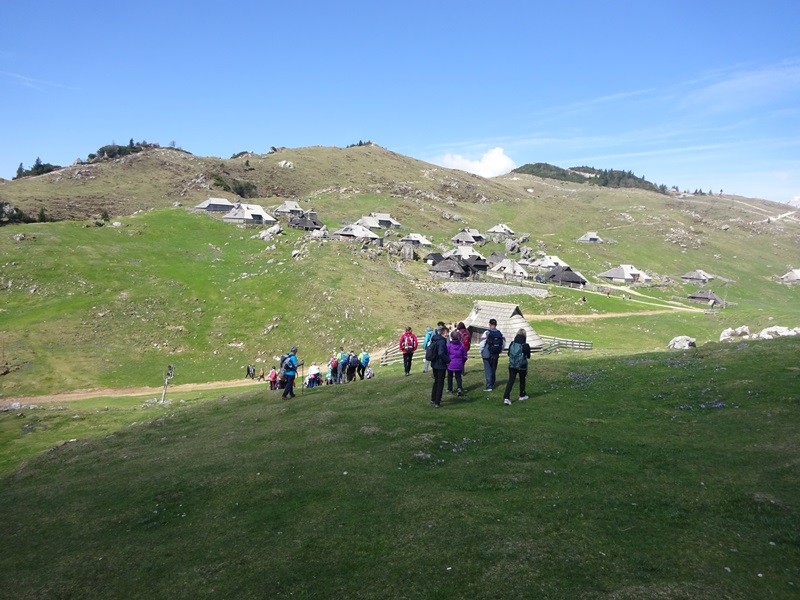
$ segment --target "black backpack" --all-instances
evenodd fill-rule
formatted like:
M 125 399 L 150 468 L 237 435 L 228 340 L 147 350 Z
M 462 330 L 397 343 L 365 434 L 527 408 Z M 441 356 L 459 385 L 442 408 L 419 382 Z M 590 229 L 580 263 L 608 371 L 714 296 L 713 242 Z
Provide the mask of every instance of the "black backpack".
M 487 348 L 490 355 L 494 356 L 498 356 L 502 353 L 503 347 L 503 337 L 500 331 L 496 330 L 488 330 L 487 337 L 485 344 L 486 349 Z
M 425 360 L 431 362 L 435 360 L 437 356 L 438 352 L 438 345 L 433 337 L 429 341 L 426 349 L 425 356 Z

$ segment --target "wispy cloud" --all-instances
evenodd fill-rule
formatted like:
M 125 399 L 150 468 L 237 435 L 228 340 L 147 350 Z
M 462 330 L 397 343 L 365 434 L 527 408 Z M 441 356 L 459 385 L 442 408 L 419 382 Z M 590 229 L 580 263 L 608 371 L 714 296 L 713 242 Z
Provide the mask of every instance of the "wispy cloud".
M 21 74 L 4 71 L 0 71 L 0 76 L 17 81 L 19 83 L 25 87 L 36 89 L 51 88 L 56 88 L 63 89 L 67 87 L 65 85 L 49 81 L 32 78 Z
M 720 74 L 721 78 L 713 79 L 704 86 L 686 92 L 681 103 L 682 109 L 691 110 L 701 107 L 713 112 L 730 112 L 759 109 L 768 106 L 781 106 L 788 101 L 796 101 L 800 95 L 800 61 L 795 60 L 753 69 L 754 68 Z

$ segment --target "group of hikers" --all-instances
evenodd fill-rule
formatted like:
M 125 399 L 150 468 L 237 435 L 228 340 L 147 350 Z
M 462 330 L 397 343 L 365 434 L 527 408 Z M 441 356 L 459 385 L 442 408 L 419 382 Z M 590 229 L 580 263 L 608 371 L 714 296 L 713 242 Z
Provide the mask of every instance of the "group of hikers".
M 428 327 L 422 342 L 424 353 L 423 373 L 432 372 L 431 404 L 438 409 L 441 405 L 445 383 L 448 391 L 460 397 L 464 395 L 463 377 L 473 335 L 462 321 L 452 326 L 440 321 L 435 328 Z M 480 355 L 482 359 L 485 383 L 484 392 L 492 392 L 496 384 L 496 373 L 500 355 L 507 352 L 509 359 L 509 374 L 503 397 L 503 405 L 512 405 L 511 394 L 517 378 L 519 378 L 519 401 L 527 400 L 526 381 L 528 362 L 531 356 L 531 348 L 527 342 L 525 329 L 519 329 L 511 343 L 507 344 L 502 332 L 497 329 L 497 322 L 493 317 L 479 339 Z M 343 384 L 360 379 L 373 379 L 374 372 L 370 364 L 370 355 L 365 348 L 359 355 L 353 350 L 348 352 L 341 347 L 331 354 L 324 377 L 320 368 L 316 363 L 312 363 L 302 383 L 303 387 L 311 388 L 323 385 Z M 258 379 L 268 381 L 271 390 L 283 389 L 282 398 L 286 399 L 295 397 L 294 389 L 297 375 L 304 363 L 297 358 L 297 347 L 293 346 L 288 353 L 280 357 L 278 370 L 274 365 L 268 375 L 261 369 Z M 405 329 L 398 342 L 403 358 L 404 376 L 410 376 L 414 354 L 420 347 L 420 342 L 410 326 Z M 246 377 L 255 378 L 255 368 L 248 364 Z
M 351 382 L 357 379 L 372 379 L 375 375 L 370 363 L 370 355 L 365 348 L 359 355 L 354 351 L 346 352 L 342 346 L 338 351 L 334 351 L 327 363 L 327 370 L 323 379 L 322 371 L 316 363 L 312 363 L 302 383 L 304 388 L 313 388 L 324 384 L 329 385 Z M 267 375 L 262 367 L 258 376 L 258 381 L 268 381 L 270 390 L 283 390 L 282 398 L 295 398 L 294 389 L 298 369 L 305 364 L 297 358 L 297 347 L 293 346 L 288 353 L 280 357 L 279 361 L 280 369 L 273 366 Z M 255 379 L 255 367 L 248 365 L 246 372 L 247 377 Z
M 431 401 L 434 407 L 440 408 L 446 379 L 448 392 L 463 396 L 463 375 L 471 343 L 471 333 L 463 322 L 449 326 L 440 321 L 435 328 L 428 327 L 421 346 L 425 351 L 423 372 L 427 373 L 430 367 L 433 377 Z M 519 401 L 527 400 L 526 385 L 527 368 L 531 353 L 525 329 L 519 329 L 511 343 L 507 345 L 505 338 L 497 327 L 497 321 L 493 318 L 488 321 L 488 327 L 482 334 L 479 341 L 480 354 L 483 364 L 486 392 L 491 392 L 496 384 L 496 373 L 500 355 L 506 351 L 509 357 L 509 375 L 503 396 L 503 405 L 512 405 L 510 397 L 517 377 L 519 377 Z M 399 347 L 403 355 L 404 375 L 409 377 L 414 354 L 419 347 L 419 341 L 411 327 L 407 327 L 399 341 Z

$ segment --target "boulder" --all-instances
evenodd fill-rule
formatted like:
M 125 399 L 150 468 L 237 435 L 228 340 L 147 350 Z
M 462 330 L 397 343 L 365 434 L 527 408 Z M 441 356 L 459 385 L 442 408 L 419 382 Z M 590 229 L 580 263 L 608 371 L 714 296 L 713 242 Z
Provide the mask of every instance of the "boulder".
M 773 339 L 778 337 L 793 336 L 798 334 L 797 330 L 781 326 L 773 326 L 763 329 L 756 337 L 759 339 Z
M 696 347 L 696 339 L 688 336 L 679 336 L 674 338 L 669 342 L 668 347 L 672 349 L 683 350 L 690 348 Z

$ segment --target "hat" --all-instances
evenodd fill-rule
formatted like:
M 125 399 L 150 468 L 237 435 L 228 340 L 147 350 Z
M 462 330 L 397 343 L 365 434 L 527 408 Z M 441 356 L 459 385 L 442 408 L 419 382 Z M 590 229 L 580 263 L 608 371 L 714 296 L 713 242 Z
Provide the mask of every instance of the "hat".
M 492 325 L 497 325 L 497 323 L 496 319 L 492 318 L 489 320 L 489 324 Z

